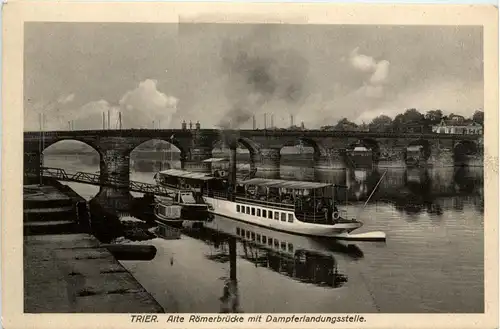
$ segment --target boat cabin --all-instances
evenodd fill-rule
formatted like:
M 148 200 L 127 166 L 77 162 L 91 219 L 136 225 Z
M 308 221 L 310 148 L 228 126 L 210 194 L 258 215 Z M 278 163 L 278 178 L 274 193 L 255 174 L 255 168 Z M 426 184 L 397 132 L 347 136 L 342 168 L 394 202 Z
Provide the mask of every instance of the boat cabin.
M 266 205 L 275 208 L 293 210 L 298 220 L 306 222 L 329 224 L 335 220 L 340 220 L 340 213 L 337 207 L 336 197 L 343 189 L 347 195 L 347 187 L 343 186 L 320 182 L 298 181 L 293 181 L 274 179 L 255 178 L 238 182 L 236 188 L 236 201 Z
M 207 185 L 206 183 L 211 180 L 216 180 L 213 176 L 203 173 L 196 173 L 175 169 L 169 169 L 155 174 L 155 179 L 158 184 L 172 190 L 176 194 L 176 198 L 181 198 L 175 201 L 185 203 L 201 203 L 201 197 Z

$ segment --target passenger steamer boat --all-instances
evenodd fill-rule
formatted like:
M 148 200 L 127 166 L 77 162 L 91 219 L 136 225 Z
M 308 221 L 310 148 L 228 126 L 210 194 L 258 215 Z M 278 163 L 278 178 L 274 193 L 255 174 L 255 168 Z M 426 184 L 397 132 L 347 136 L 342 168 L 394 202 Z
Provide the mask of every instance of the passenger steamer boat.
M 189 185 L 181 185 L 184 191 L 191 189 L 193 196 L 191 203 L 179 202 L 182 208 L 190 209 L 188 204 L 196 205 L 201 210 L 217 215 L 280 231 L 311 236 L 333 237 L 342 239 L 375 240 L 385 239 L 385 234 L 381 232 L 374 232 L 352 235 L 351 232 L 364 225 L 355 219 L 348 219 L 346 210 L 339 210 L 336 202 L 337 194 L 344 190 L 347 195 L 347 187 L 327 183 L 256 178 L 237 181 L 235 190 L 230 185 L 227 178 L 178 170 L 168 170 L 160 173 L 159 179 L 162 186 L 180 186 L 169 181 L 178 181 L 179 177 L 189 181 Z M 190 211 L 192 218 L 203 214 Z M 159 203 L 158 208 L 163 210 L 164 205 Z

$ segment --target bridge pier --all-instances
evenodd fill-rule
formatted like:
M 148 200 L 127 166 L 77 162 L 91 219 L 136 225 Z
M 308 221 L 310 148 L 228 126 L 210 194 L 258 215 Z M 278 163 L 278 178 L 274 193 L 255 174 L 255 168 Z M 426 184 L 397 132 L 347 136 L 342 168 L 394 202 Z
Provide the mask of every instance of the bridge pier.
M 278 172 L 279 174 L 280 168 L 280 153 L 281 147 L 275 147 L 271 148 L 260 148 L 260 161 L 257 167 L 258 171 L 273 172 Z
M 406 168 L 406 147 L 388 147 L 386 148 L 381 148 L 380 150 L 381 156 L 378 162 L 378 168 Z M 374 165 L 377 165 L 375 162 Z
M 100 165 L 100 179 L 103 185 L 104 184 L 109 181 L 113 181 L 115 186 L 118 188 L 128 189 L 130 182 L 130 153 L 128 149 L 121 149 L 117 147 L 116 149 L 114 148 L 103 150 L 101 150 Z
M 338 169 L 346 169 L 346 153 L 345 149 L 326 149 L 324 154 L 320 154 L 314 153 L 314 165 L 315 169 L 321 170 Z
M 134 198 L 133 197 L 128 190 L 123 189 L 119 189 L 111 187 L 102 186 L 99 191 L 97 195 L 91 200 L 96 202 L 105 209 L 122 215 L 129 214 L 131 204 Z
M 212 151 L 215 138 L 218 138 L 218 134 L 209 133 L 201 131 L 197 128 L 190 131 L 192 135 L 190 146 L 184 148 L 183 153 L 181 156 L 181 167 L 185 170 L 194 172 L 211 173 L 211 163 L 203 162 L 203 161 L 212 157 Z
M 428 164 L 434 167 L 453 167 L 455 159 L 454 158 L 454 154 L 453 149 L 447 149 L 449 148 L 441 149 L 437 147 L 432 147 L 431 151 L 431 155 L 427 161 Z

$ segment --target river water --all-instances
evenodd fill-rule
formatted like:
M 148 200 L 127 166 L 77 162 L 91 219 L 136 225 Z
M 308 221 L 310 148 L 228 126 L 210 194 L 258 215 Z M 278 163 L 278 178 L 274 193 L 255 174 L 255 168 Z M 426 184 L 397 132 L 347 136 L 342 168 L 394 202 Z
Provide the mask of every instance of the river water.
M 358 232 L 383 231 L 387 233 L 387 242 L 360 242 L 341 244 L 271 231 L 228 219 L 217 218 L 204 230 L 189 229 L 173 233 L 173 239 L 158 238 L 140 243 L 156 245 L 158 252 L 154 260 L 146 262 L 125 261 L 121 262 L 168 312 L 366 312 L 401 313 L 437 312 L 442 313 L 480 313 L 484 311 L 484 204 L 482 168 L 389 169 L 369 204 L 363 208 L 364 202 L 386 170 L 335 170 L 318 172 L 309 167 L 289 165 L 281 167 L 280 178 L 326 181 L 348 185 L 349 212 L 359 218 L 365 224 Z M 96 172 L 99 167 L 77 157 L 45 156 L 45 166 L 59 167 L 71 172 L 79 171 Z M 85 198 L 92 199 L 99 191 L 99 187 L 66 182 Z M 153 173 L 132 171 L 130 179 L 153 183 Z M 271 238 L 279 245 L 268 245 L 257 242 L 255 236 Z M 237 277 L 237 287 L 227 286 L 232 273 Z M 231 251 L 236 253 L 235 263 L 230 261 Z

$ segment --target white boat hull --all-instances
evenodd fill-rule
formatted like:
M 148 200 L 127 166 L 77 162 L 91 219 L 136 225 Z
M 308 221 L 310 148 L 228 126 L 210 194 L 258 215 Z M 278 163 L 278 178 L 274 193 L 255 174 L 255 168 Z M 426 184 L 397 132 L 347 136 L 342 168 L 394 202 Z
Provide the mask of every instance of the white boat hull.
M 290 210 L 285 210 L 277 209 L 260 205 L 249 204 L 208 197 L 204 197 L 205 202 L 210 205 L 210 212 L 216 215 L 223 216 L 272 229 L 296 234 L 300 234 L 310 236 L 331 237 L 335 237 L 341 234 L 346 234 L 362 226 L 362 223 L 356 221 L 348 222 L 343 222 L 332 225 L 316 224 L 299 221 L 296 217 L 294 212 Z M 279 219 L 273 219 L 256 216 L 258 208 L 262 214 L 264 209 L 267 213 L 270 211 L 279 213 Z M 255 208 L 255 214 L 253 215 L 236 211 L 238 205 L 248 207 Z M 282 218 L 282 213 L 286 214 Z

